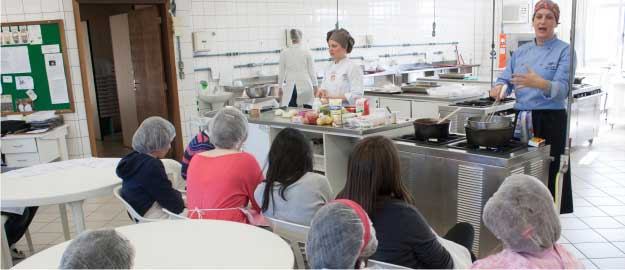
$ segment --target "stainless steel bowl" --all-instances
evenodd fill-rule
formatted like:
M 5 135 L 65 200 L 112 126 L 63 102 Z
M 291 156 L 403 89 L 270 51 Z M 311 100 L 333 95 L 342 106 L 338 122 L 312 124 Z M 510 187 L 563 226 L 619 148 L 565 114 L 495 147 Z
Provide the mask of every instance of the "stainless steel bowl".
M 271 85 L 255 85 L 253 86 L 245 87 L 245 91 L 246 95 L 250 98 L 261 98 L 265 97 L 269 94 L 271 87 Z
M 492 116 L 491 121 L 484 121 L 484 117 L 480 116 L 468 117 L 468 126 L 475 129 L 497 129 L 506 128 L 512 126 L 512 120 L 509 118 L 501 116 Z

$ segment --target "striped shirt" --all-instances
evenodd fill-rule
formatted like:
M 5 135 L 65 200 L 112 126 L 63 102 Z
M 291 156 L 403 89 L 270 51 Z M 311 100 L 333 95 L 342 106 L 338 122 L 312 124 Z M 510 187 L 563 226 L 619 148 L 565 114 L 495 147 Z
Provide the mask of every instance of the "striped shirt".
M 200 131 L 193 139 L 185 150 L 183 157 L 182 164 L 181 174 L 183 179 L 187 180 L 187 170 L 190 162 L 193 156 L 199 153 L 215 149 L 215 146 L 210 142 L 209 137 L 204 131 Z

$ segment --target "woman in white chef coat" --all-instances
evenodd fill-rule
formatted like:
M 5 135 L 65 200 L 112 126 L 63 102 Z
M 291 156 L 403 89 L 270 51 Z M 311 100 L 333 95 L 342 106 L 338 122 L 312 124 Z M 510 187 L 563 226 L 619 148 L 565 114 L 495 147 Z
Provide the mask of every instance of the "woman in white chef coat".
M 355 42 L 349 32 L 342 28 L 329 31 L 327 34 L 327 40 L 329 48 L 329 53 L 333 60 L 332 64 L 328 68 L 325 72 L 323 81 L 315 96 L 330 99 L 341 99 L 350 104 L 354 104 L 356 100 L 364 96 L 363 83 L 363 72 L 359 65 L 347 58 L 347 54 L 351 52 Z
M 290 29 L 290 36 L 293 45 L 283 51 L 280 56 L 279 67 L 279 80 L 280 86 L 286 79 L 286 88 L 280 88 L 280 94 L 282 98 L 280 105 L 292 107 L 304 106 L 306 107 L 312 105 L 314 93 L 312 89 L 316 90 L 318 84 L 314 67 L 314 63 L 309 51 L 301 47 L 300 43 L 302 35 L 302 31 L 295 29 Z

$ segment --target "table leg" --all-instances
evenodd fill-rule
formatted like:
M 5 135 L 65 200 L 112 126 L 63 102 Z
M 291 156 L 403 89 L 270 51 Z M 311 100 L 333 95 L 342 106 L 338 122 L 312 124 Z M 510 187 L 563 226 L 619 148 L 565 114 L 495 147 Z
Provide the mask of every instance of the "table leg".
M 7 237 L 4 226 L 5 223 L 7 218 L 3 215 L 2 218 L 2 236 L 1 234 L 2 240 L 1 239 L 2 245 L 1 247 L 2 251 L 2 268 L 4 269 L 8 269 L 12 267 L 13 266 L 11 253 L 10 252 L 10 246 L 9 248 Z
M 79 234 L 86 230 L 83 210 L 82 206 L 83 206 L 84 201 L 80 200 L 82 201 L 77 201 L 68 203 L 72 211 L 72 215 L 77 234 Z
M 67 160 L 69 159 L 68 155 L 68 151 L 66 137 L 64 136 L 58 138 L 58 144 L 60 156 L 61 160 Z
M 69 240 L 71 239 L 70 235 L 70 231 L 69 229 L 67 212 L 65 204 L 59 204 L 59 208 L 60 212 L 62 227 L 64 235 L 65 240 Z

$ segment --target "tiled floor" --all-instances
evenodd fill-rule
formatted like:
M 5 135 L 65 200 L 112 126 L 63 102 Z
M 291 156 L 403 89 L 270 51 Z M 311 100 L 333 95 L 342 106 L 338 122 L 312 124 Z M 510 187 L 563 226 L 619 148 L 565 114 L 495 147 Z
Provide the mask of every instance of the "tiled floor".
M 590 268 L 625 268 L 625 126 L 620 126 L 612 130 L 608 129 L 604 130 L 591 147 L 578 147 L 574 149 L 572 157 L 572 164 L 575 213 L 561 216 L 561 222 L 563 231 L 560 241 Z M 89 200 L 84 205 L 87 229 L 93 229 L 108 227 L 115 227 L 132 224 L 122 205 L 113 195 Z M 60 222 L 58 206 L 46 206 L 40 208 L 30 228 L 35 250 L 37 252 L 64 241 Z M 25 238 L 17 243 L 17 247 L 28 254 Z M 72 227 L 72 238 L 75 233 Z

